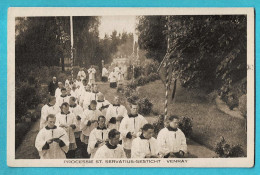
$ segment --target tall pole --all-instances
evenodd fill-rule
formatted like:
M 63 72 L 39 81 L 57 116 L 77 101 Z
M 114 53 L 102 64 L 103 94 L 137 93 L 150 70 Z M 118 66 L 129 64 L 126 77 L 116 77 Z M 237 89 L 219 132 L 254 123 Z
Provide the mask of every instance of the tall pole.
M 169 83 L 169 58 L 167 58 L 165 59 L 166 73 L 166 84 L 165 99 L 165 112 L 164 110 L 165 119 L 167 119 L 168 109 L 168 99 Z M 168 30 L 167 45 L 167 53 L 165 54 L 169 54 L 170 44 L 170 16 L 167 16 Z
M 73 36 L 73 19 L 71 15 L 70 17 L 70 34 L 71 38 L 70 36 L 71 40 L 71 71 L 72 81 L 73 79 L 73 59 L 74 61 L 73 56 L 73 43 L 74 45 Z

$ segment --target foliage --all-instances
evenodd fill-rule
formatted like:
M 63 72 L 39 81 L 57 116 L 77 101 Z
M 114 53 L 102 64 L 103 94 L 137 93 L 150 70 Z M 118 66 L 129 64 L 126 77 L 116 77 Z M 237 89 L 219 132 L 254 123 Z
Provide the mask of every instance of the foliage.
M 156 73 L 152 73 L 147 76 L 149 82 L 151 82 L 155 81 L 159 79 L 159 75 Z
M 215 151 L 219 157 L 223 158 L 224 156 L 224 158 L 231 157 L 244 157 L 244 152 L 241 146 L 242 145 L 236 144 L 238 145 L 232 145 L 232 146 L 226 143 L 226 141 L 224 137 L 221 137 L 220 141 L 216 144 Z
M 183 132 L 187 138 L 190 138 L 192 133 L 192 120 L 188 117 L 182 117 L 179 124 L 179 127 Z
M 166 20 L 164 16 L 143 16 L 139 17 L 139 25 L 138 23 L 137 29 L 140 33 L 138 40 L 140 48 L 148 51 L 146 55 L 147 58 L 156 58 L 156 60 L 161 61 L 165 55 L 167 46 L 165 45 L 167 44 L 166 39 L 166 33 L 164 32 L 166 29 L 166 25 L 165 27 Z
M 156 138 L 161 129 L 163 129 L 165 127 L 164 118 L 166 116 L 162 115 L 159 115 L 158 117 L 158 121 L 154 123 L 153 122 L 154 130 L 154 134 Z
M 203 88 L 210 91 L 217 89 L 220 89 L 220 94 L 222 97 L 228 95 L 233 84 L 238 81 L 246 77 L 246 27 L 246 16 L 242 15 L 230 15 L 192 16 L 187 15 L 183 16 L 170 16 L 168 23 L 165 16 L 145 16 L 141 17 L 137 28 L 140 32 L 139 43 L 141 47 L 147 50 L 151 58 L 160 61 L 162 60 L 162 56 L 155 55 L 154 52 L 160 52 L 164 56 L 166 53 L 166 35 L 170 37 L 170 47 L 169 56 L 171 60 L 171 64 L 173 69 L 173 73 L 180 81 L 183 86 L 189 88 Z M 170 28 L 170 30 L 166 29 L 167 24 Z M 155 48 L 159 45 L 163 47 Z
M 139 113 L 143 115 L 147 115 L 151 113 L 153 104 L 150 102 L 148 98 L 142 98 L 138 100 L 139 112 Z

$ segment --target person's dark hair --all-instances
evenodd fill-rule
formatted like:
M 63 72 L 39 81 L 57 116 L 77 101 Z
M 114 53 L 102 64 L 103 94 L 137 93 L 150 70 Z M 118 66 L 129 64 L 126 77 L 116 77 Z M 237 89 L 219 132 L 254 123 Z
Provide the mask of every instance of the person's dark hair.
M 179 117 L 175 115 L 170 115 L 172 116 L 168 117 L 168 121 L 173 121 L 175 119 L 179 119 Z
M 94 100 L 92 100 L 90 104 L 98 105 L 96 104 L 98 103 Z
M 48 121 L 49 118 L 56 118 L 55 115 L 51 114 L 50 114 L 46 117 L 46 121 Z
M 101 114 L 98 118 L 98 120 L 99 122 L 101 118 L 107 119 L 102 115 Z
M 132 106 L 137 106 L 138 108 L 138 104 L 134 102 L 132 103 L 130 103 L 130 107 L 132 108 Z
M 150 129 L 154 129 L 154 126 L 148 123 L 149 124 L 145 124 L 142 128 L 142 131 L 146 131 Z
M 109 131 L 108 136 L 109 139 L 115 138 L 117 135 L 120 135 L 120 132 L 115 129 L 113 129 Z
M 66 102 L 64 102 L 63 104 L 62 102 L 61 109 L 63 108 L 63 106 L 68 107 L 70 105 Z
M 82 82 L 87 82 L 87 79 L 83 79 Z
M 76 98 L 72 96 L 72 97 L 69 98 L 74 102 L 76 101 Z
M 54 100 L 55 99 L 57 98 L 54 96 L 49 96 L 48 98 L 48 102 L 50 102 Z
M 65 91 L 64 90 L 66 91 L 66 88 L 62 87 L 64 88 L 61 88 L 61 91 Z

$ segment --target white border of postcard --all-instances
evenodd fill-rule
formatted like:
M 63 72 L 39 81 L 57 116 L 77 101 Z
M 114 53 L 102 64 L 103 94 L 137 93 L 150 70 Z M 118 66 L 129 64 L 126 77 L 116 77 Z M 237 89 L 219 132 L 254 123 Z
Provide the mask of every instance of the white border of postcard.
M 254 60 L 255 56 L 254 43 L 255 40 L 254 35 L 254 8 L 80 8 L 69 7 L 63 8 L 41 7 L 10 7 L 8 10 L 8 69 L 7 73 L 8 77 L 7 90 L 8 88 L 7 109 L 7 165 L 13 167 L 254 167 L 255 141 L 254 139 L 255 135 L 255 81 Z M 32 159 L 15 159 L 15 63 L 15 17 L 38 16 L 95 16 L 128 15 L 209 15 L 221 15 L 219 14 L 232 15 L 247 15 L 247 64 L 248 68 L 247 75 L 247 133 L 247 157 L 243 158 L 195 158 L 173 159 L 108 159 L 97 160 L 85 159 L 72 159 L 60 160 L 54 159 L 50 160 Z

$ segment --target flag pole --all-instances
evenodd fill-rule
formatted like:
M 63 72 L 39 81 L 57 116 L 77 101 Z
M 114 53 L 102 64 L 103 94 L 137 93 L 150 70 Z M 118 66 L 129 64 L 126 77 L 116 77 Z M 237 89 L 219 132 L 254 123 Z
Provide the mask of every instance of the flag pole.
M 73 60 L 74 62 L 73 53 L 74 42 L 73 38 L 74 40 L 73 35 L 73 19 L 71 15 L 70 18 L 70 34 L 71 38 L 70 36 L 71 40 L 71 71 L 72 81 L 73 79 Z

